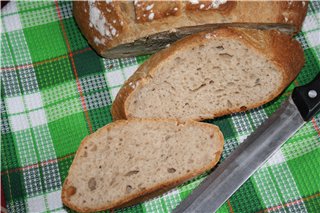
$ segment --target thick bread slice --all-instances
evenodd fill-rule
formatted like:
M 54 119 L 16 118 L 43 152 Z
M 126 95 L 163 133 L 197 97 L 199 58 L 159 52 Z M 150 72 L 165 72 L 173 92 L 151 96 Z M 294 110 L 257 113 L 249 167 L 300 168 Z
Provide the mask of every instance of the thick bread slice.
M 299 32 L 303 21 L 307 11 L 308 1 L 238 1 L 217 0 L 213 1 L 123 1 L 75 1 L 73 4 L 73 11 L 75 19 L 81 31 L 93 48 L 101 55 L 108 58 L 114 58 L 141 55 L 155 52 L 163 48 L 168 44 L 180 39 L 188 35 L 202 31 L 219 27 L 242 27 L 258 29 L 276 29 L 291 34 Z
M 187 37 L 175 43 L 169 47 L 155 54 L 139 68 L 120 90 L 112 106 L 112 113 L 114 120 L 132 118 L 176 118 L 184 120 L 189 119 L 199 120 L 208 119 L 257 107 L 272 100 L 281 93 L 298 74 L 304 63 L 303 51 L 299 43 L 289 36 L 273 30 L 269 31 L 230 28 L 201 33 Z
M 219 160 L 222 152 L 224 141 L 223 136 L 218 127 L 210 124 L 193 121 L 188 121 L 184 123 L 179 123 L 175 120 L 147 119 L 130 119 L 117 121 L 107 125 L 85 138 L 80 145 L 63 186 L 62 193 L 62 200 L 65 205 L 77 211 L 84 212 L 98 211 L 132 204 L 137 201 L 154 194 L 160 190 L 162 192 L 186 181 L 212 168 Z

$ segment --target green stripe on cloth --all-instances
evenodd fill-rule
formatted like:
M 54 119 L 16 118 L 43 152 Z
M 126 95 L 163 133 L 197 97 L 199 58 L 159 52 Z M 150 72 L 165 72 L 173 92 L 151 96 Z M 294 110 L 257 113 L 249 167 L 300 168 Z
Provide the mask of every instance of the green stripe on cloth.
M 72 3 L 67 1 L 38 1 L 34 2 L 22 1 L 12 1 L 2 10 L 1 17 L 2 30 L 1 35 L 1 175 L 8 212 L 74 212 L 63 205 L 60 198 L 61 188 L 80 142 L 85 136 L 112 121 L 110 110 L 112 102 L 124 81 L 130 77 L 137 67 L 150 57 L 150 55 L 120 59 L 105 59 L 98 56 L 90 47 L 80 32 L 72 16 Z M 237 212 L 320 212 L 320 115 L 318 114 L 300 130 L 219 209 L 218 213 Z M 281 96 L 259 108 L 208 121 L 219 126 L 226 138 L 221 162 L 250 134 L 266 119 L 271 115 L 290 94 L 295 86 L 303 85 L 313 79 L 320 70 L 320 1 L 312 1 L 309 6 L 308 13 L 301 32 L 295 37 L 302 45 L 307 63 L 297 78 L 284 92 Z M 198 186 L 208 173 L 206 173 L 173 189 L 161 196 L 134 206 L 118 210 L 115 212 L 170 212 Z

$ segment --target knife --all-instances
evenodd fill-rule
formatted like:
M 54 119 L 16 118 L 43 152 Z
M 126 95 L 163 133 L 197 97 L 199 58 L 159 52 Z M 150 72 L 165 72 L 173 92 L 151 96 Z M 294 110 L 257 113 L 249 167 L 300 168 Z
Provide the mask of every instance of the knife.
M 291 95 L 274 114 L 273 114 L 249 136 L 231 154 L 225 161 L 220 164 L 216 170 L 212 173 L 183 201 L 180 204 L 172 213 L 188 212 L 193 213 L 211 213 L 216 211 L 243 183 L 279 149 L 284 142 L 288 139 L 320 110 L 320 72 L 313 81 L 306 85 L 294 88 Z

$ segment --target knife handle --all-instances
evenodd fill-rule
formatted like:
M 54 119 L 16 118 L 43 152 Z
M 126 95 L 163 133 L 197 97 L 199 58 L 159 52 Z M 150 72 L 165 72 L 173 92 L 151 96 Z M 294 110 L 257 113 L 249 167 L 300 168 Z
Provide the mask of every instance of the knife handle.
M 292 98 L 299 111 L 301 115 L 305 121 L 309 121 L 320 109 L 320 72 L 311 82 L 305 85 L 294 88 L 292 95 Z

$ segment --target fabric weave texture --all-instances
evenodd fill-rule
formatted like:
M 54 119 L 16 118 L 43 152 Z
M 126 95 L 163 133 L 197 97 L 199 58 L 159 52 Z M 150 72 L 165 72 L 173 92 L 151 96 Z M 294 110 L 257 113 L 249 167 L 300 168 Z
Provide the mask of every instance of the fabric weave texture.
M 9 212 L 72 212 L 63 205 L 60 197 L 62 185 L 80 142 L 86 136 L 112 121 L 110 110 L 111 104 L 122 84 L 149 56 L 143 56 L 110 60 L 99 57 L 90 47 L 78 29 L 72 15 L 72 2 L 64 1 L 11 1 L 1 12 L 1 179 L 6 201 L 6 207 Z M 219 213 L 250 212 L 320 212 L 320 115 L 318 114 L 300 130 L 220 208 Z M 225 137 L 225 145 L 221 162 L 250 134 L 267 118 L 271 115 L 290 94 L 295 86 L 303 85 L 313 79 L 320 70 L 320 1 L 313 1 L 309 3 L 308 13 L 301 32 L 295 37 L 303 46 L 306 59 L 306 63 L 301 73 L 279 98 L 259 108 L 208 121 L 219 126 Z M 156 198 L 128 208 L 118 210 L 114 212 L 170 212 L 202 181 L 206 173 Z

